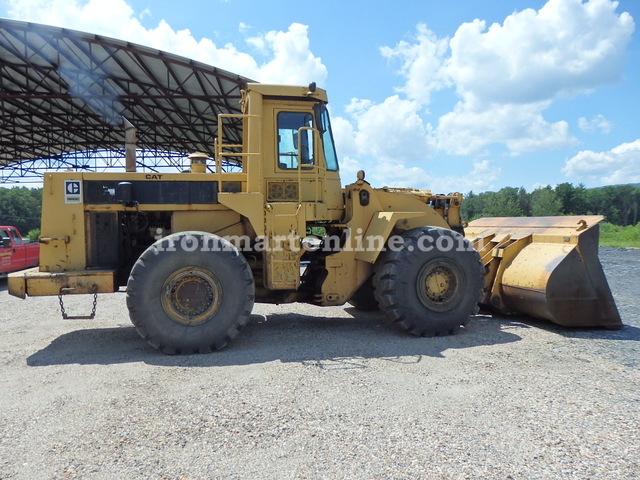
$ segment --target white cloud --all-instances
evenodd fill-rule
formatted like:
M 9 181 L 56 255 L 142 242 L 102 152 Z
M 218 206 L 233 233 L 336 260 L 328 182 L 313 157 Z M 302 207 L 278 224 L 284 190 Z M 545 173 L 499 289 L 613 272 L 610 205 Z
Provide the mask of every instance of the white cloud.
M 305 84 L 314 81 L 321 85 L 326 81 L 327 70 L 320 58 L 314 56 L 309 47 L 308 26 L 293 23 L 287 31 L 272 31 L 253 37 L 249 43 L 252 47 L 261 42 L 263 52 L 269 59 L 260 65 L 253 56 L 240 50 L 230 43 L 220 46 L 208 38 L 196 39 L 189 29 L 175 31 L 163 18 L 155 28 L 146 29 L 139 19 L 148 14 L 147 10 L 137 15 L 125 0 L 110 0 L 106 9 L 104 0 L 9 0 L 9 15 L 15 19 L 40 23 L 94 33 L 121 39 L 188 57 L 262 82 L 273 83 Z M 240 29 L 248 27 L 241 23 Z
M 487 28 L 486 23 L 478 20 L 461 25 L 450 42 L 451 52 L 446 68 L 462 100 L 455 110 L 441 118 L 436 132 L 442 146 L 448 151 L 458 153 L 471 153 L 492 143 L 503 143 L 514 153 L 562 147 L 576 142 L 565 122 L 547 123 L 542 114 L 555 99 L 584 92 L 620 79 L 625 48 L 634 29 L 633 19 L 628 13 L 616 14 L 617 3 L 606 0 L 592 0 L 584 4 L 579 0 L 551 0 L 538 11 L 529 9 L 509 15 L 502 24 L 493 24 Z
M 336 144 L 336 148 L 340 157 L 354 157 L 358 156 L 358 149 L 355 142 L 355 134 L 354 127 L 350 121 L 342 117 L 331 116 L 331 125 L 335 143 Z M 341 163 L 341 170 L 344 162 L 344 159 Z
M 493 183 L 501 176 L 501 170 L 495 167 L 486 159 L 474 162 L 472 170 L 466 174 L 439 177 L 429 173 L 425 168 L 429 157 L 433 156 L 433 140 L 429 132 L 429 125 L 425 126 L 416 111 L 420 106 L 415 102 L 400 99 L 394 95 L 381 104 L 374 104 L 368 100 L 353 99 L 346 110 L 353 116 L 353 122 L 340 116 L 332 118 L 332 127 L 337 149 L 341 157 L 340 169 L 343 183 L 349 183 L 355 181 L 357 170 L 365 170 L 369 181 L 376 187 L 389 186 L 429 189 L 438 193 L 478 191 L 482 191 L 493 188 Z
M 496 23 L 489 26 L 480 20 L 462 24 L 451 39 L 440 39 L 424 25 L 419 24 L 414 42 L 401 41 L 394 48 L 386 47 L 380 49 L 384 57 L 401 61 L 399 72 L 405 79 L 405 84 L 397 90 L 427 107 L 433 93 L 450 85 L 454 87 L 461 100 L 452 111 L 442 116 L 434 133 L 440 147 L 449 153 L 468 154 L 482 153 L 484 148 L 495 143 L 504 144 L 512 154 L 567 146 L 576 142 L 565 122 L 548 123 L 542 113 L 557 99 L 586 92 L 620 79 L 625 50 L 634 30 L 634 21 L 628 13 L 616 13 L 617 3 L 609 0 L 550 0 L 539 10 L 528 9 L 509 15 L 502 24 Z
M 432 92 L 449 86 L 451 82 L 443 67 L 448 47 L 448 39 L 440 39 L 423 24 L 419 24 L 417 28 L 416 43 L 410 43 L 406 41 L 401 41 L 394 47 L 381 47 L 381 54 L 389 60 L 398 59 L 403 63 L 399 73 L 407 79 L 404 86 L 397 89 L 398 91 L 406 94 L 409 99 L 418 101 L 423 105 L 429 105 Z
M 549 103 L 524 105 L 504 104 L 496 104 L 480 109 L 474 109 L 464 102 L 460 102 L 452 111 L 440 117 L 437 131 L 438 147 L 452 154 L 467 155 L 478 153 L 493 143 L 502 143 L 514 154 L 525 152 L 556 148 L 575 143 L 575 139 L 571 136 L 567 122 L 561 121 L 552 124 L 545 121 L 540 111 Z
M 583 131 L 588 133 L 592 133 L 598 131 L 605 134 L 610 132 L 612 126 L 611 122 L 607 120 L 604 116 L 599 114 L 595 116 L 590 120 L 584 117 L 580 117 L 578 121 L 579 128 Z
M 389 97 L 383 102 L 377 105 L 365 100 L 353 99 L 351 103 L 346 110 L 353 118 L 352 147 L 347 146 L 347 152 L 351 147 L 361 156 L 370 156 L 380 162 L 388 162 L 405 163 L 427 158 L 432 155 L 434 149 L 432 140 L 429 132 L 430 126 L 425 124 L 419 114 L 420 104 L 415 101 L 398 98 L 398 95 Z M 343 125 L 345 121 L 339 120 Z
M 439 177 L 428 173 L 424 168 L 414 165 L 400 165 L 390 162 L 382 162 L 376 165 L 371 171 L 367 169 L 367 177 L 374 186 L 409 187 L 428 189 L 436 193 L 443 193 L 476 191 L 484 191 L 494 187 L 493 183 L 500 177 L 501 170 L 491 165 L 490 160 L 483 160 L 474 163 L 471 171 L 461 175 Z
M 421 167 L 439 151 L 457 155 L 486 156 L 494 145 L 503 145 L 510 155 L 565 147 L 578 143 L 565 120 L 549 122 L 544 114 L 556 100 L 584 93 L 620 79 L 626 48 L 634 29 L 633 18 L 627 13 L 616 13 L 617 3 L 609 0 L 550 0 L 539 10 L 529 9 L 509 15 L 503 22 L 489 25 L 480 20 L 462 24 L 451 38 L 439 38 L 423 24 L 417 25 L 414 39 L 401 41 L 394 46 L 381 48 L 381 54 L 391 62 L 399 62 L 398 72 L 405 82 L 397 89 L 398 95 L 391 96 L 379 103 L 364 99 L 355 99 L 345 110 L 349 118 L 339 120 L 342 132 L 337 135 L 337 144 L 346 151 L 352 163 L 366 164 L 375 158 L 374 179 L 390 178 L 401 184 L 413 180 L 423 184 L 434 182 L 446 185 L 449 180 L 432 178 Z M 460 99 L 451 111 L 440 116 L 432 127 L 425 117 L 435 92 L 452 86 Z M 580 122 L 583 127 L 605 131 L 611 126 L 603 116 Z M 462 180 L 477 191 L 480 185 Z
M 461 25 L 451 41 L 451 56 L 446 70 L 455 83 L 458 93 L 468 101 L 472 100 L 484 103 L 500 103 L 529 104 L 583 92 L 620 79 L 625 49 L 631 38 L 634 28 L 633 18 L 627 13 L 616 14 L 617 2 L 606 0 L 592 0 L 584 3 L 580 0 L 550 0 L 538 11 L 529 9 L 509 15 L 502 24 L 493 24 L 487 28 L 485 21 L 476 20 Z
M 308 26 L 297 23 L 292 23 L 286 32 L 280 31 L 270 31 L 258 38 L 273 55 L 273 59 L 259 67 L 259 80 L 267 83 L 298 84 L 307 84 L 314 81 L 321 85 L 325 83 L 327 76 L 327 69 L 320 58 L 314 56 L 310 49 L 308 34 Z
M 494 182 L 500 178 L 501 173 L 501 169 L 492 165 L 489 160 L 485 160 L 473 162 L 473 170 L 468 174 L 460 178 L 450 176 L 445 178 L 443 182 L 450 187 L 446 191 L 457 191 L 465 193 L 472 190 L 477 192 L 489 190 L 495 188 Z
M 601 185 L 612 184 L 623 184 L 640 182 L 640 139 L 628 143 L 624 143 L 608 151 L 603 152 L 583 151 L 566 161 L 563 172 L 566 176 L 594 182 Z

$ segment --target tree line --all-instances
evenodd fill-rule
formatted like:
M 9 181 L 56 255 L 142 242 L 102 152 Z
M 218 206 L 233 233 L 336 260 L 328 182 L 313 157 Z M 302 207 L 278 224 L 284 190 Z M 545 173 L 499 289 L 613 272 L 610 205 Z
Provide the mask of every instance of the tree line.
M 640 219 L 640 184 L 610 186 L 587 189 L 582 183 L 576 186 L 570 183 L 563 183 L 554 187 L 548 186 L 528 192 L 523 188 L 505 187 L 496 192 L 485 192 L 477 194 L 470 192 L 466 195 L 461 208 L 461 214 L 464 220 L 470 221 L 482 217 L 509 216 L 600 215 L 604 215 L 607 222 L 622 226 L 639 224 Z
M 42 194 L 42 188 L 12 187 L 14 188 L 0 188 L 0 225 L 15 226 L 25 237 L 29 231 L 40 229 Z

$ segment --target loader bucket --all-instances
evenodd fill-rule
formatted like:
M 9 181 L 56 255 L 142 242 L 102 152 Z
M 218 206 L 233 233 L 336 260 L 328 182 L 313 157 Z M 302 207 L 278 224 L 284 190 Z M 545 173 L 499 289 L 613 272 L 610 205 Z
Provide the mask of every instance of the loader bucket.
M 522 313 L 569 327 L 589 327 L 622 328 L 622 323 L 598 257 L 599 223 L 605 218 L 601 216 L 567 216 L 563 217 L 508 217 L 482 218 L 469 223 L 465 230 L 465 235 L 479 252 L 486 269 L 484 295 L 480 303 L 484 304 L 503 313 Z

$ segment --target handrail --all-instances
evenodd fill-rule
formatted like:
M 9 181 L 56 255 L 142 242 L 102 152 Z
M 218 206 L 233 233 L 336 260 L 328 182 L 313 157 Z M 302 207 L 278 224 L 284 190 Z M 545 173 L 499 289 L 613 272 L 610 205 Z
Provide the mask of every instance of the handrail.
M 316 192 L 315 199 L 315 203 L 319 203 L 320 194 L 319 190 L 320 184 L 320 171 L 322 170 L 326 171 L 326 168 L 316 163 L 316 156 L 314 154 L 314 164 L 305 164 L 304 167 L 308 169 L 309 167 L 313 168 L 316 174 L 315 179 L 315 187 Z M 301 181 L 302 179 L 301 175 L 302 169 L 302 149 L 298 148 L 298 198 L 298 202 L 302 203 L 302 185 Z M 316 134 L 320 135 L 318 129 L 311 127 L 303 127 L 298 128 L 298 147 L 301 145 L 301 132 L 304 130 L 309 130 L 313 132 L 314 138 L 314 145 L 320 145 L 320 139 L 316 135 Z
M 260 120 L 260 116 L 251 114 L 218 114 L 218 137 L 215 138 L 214 143 L 214 150 L 216 166 L 216 173 L 222 173 L 222 157 L 246 157 L 259 155 L 259 152 L 224 152 L 224 148 L 244 148 L 244 145 L 240 144 L 224 144 L 223 133 L 223 129 L 224 125 L 223 120 L 225 118 L 240 118 L 244 121 L 245 119 L 254 118 Z M 243 129 L 245 127 L 243 123 Z

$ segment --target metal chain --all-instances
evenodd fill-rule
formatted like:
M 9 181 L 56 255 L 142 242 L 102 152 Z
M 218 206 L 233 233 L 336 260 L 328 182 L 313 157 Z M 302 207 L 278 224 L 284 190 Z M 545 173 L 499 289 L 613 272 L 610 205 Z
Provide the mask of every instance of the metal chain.
M 58 296 L 59 303 L 62 316 L 63 319 L 67 319 L 68 317 L 65 310 L 62 295 L 63 294 L 59 293 Z
M 63 319 L 94 319 L 95 317 L 97 306 L 97 294 L 93 288 L 93 300 L 92 309 L 90 315 L 84 316 L 71 316 L 67 314 L 64 305 L 62 289 L 58 296 L 59 303 L 62 316 Z
M 93 297 L 93 299 L 92 310 L 90 315 L 91 319 L 95 318 L 95 315 L 97 307 L 97 299 L 98 301 L 97 293 L 94 292 Z

